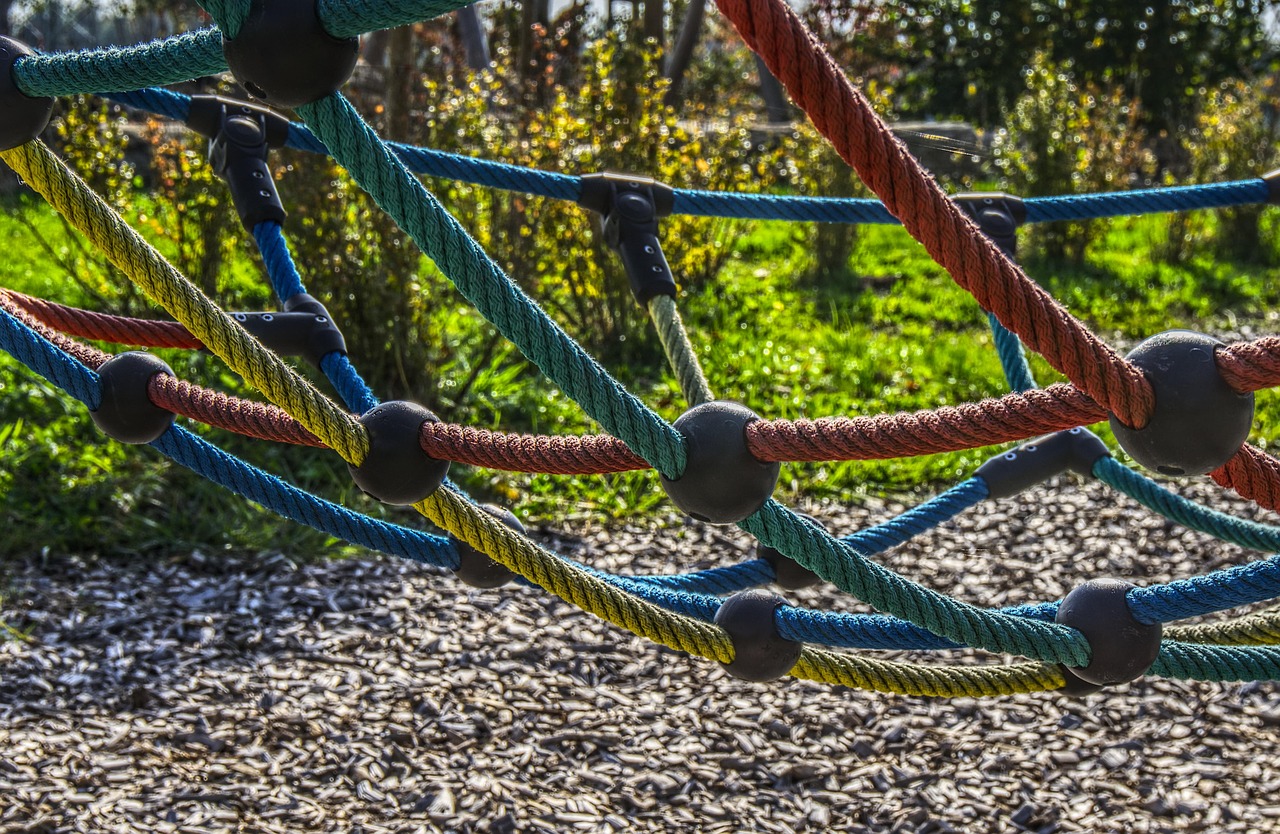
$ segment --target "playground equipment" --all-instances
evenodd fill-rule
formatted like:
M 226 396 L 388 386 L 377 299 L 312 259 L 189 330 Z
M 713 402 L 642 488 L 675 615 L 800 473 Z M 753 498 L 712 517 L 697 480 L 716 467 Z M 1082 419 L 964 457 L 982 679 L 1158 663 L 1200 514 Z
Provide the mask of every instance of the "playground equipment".
M 874 562 L 872 557 L 986 500 L 1001 500 L 1068 469 L 1099 480 L 1178 522 L 1251 549 L 1280 552 L 1280 528 L 1231 517 L 1185 500 L 1118 462 L 1085 426 L 1108 418 L 1125 450 L 1144 466 L 1172 475 L 1205 475 L 1270 509 L 1280 509 L 1280 462 L 1247 443 L 1255 391 L 1280 383 L 1280 337 L 1224 346 L 1207 335 L 1176 331 L 1154 336 L 1123 358 L 1023 275 L 1011 258 L 1017 228 L 1024 223 L 1278 201 L 1277 176 L 1213 185 L 1023 200 L 999 194 L 946 197 L 895 139 L 782 0 L 719 0 L 722 10 L 838 151 L 883 201 L 759 196 L 680 190 L 634 176 L 551 174 L 381 141 L 339 92 L 356 59 L 355 35 L 449 12 L 461 3 L 440 0 L 205 0 L 219 27 L 125 49 L 38 56 L 13 40 L 0 40 L 0 156 L 178 322 L 109 317 L 0 289 L 0 347 L 83 403 L 103 432 L 122 443 L 147 444 L 200 474 L 282 515 L 367 547 L 446 568 L 478 588 L 524 580 L 648 639 L 721 662 L 732 674 L 756 682 L 791 675 L 838 684 L 919 695 L 970 696 L 1053 690 L 1082 695 L 1149 674 L 1215 680 L 1280 678 L 1280 611 L 1200 625 L 1163 625 L 1280 595 L 1280 556 L 1152 587 L 1101 578 L 1084 583 L 1064 599 L 989 611 L 922 587 Z M 745 405 L 715 400 L 678 314 L 674 281 L 658 240 L 658 218 L 673 213 L 837 222 L 901 222 L 987 311 L 1012 394 L 916 413 L 795 421 L 767 419 Z M 335 157 L 414 240 L 472 304 L 608 433 L 581 437 L 520 436 L 446 424 L 411 402 L 379 403 L 347 356 L 339 325 L 303 284 L 283 231 L 285 215 L 266 163 L 269 150 L 282 144 Z M 260 250 L 281 311 L 229 315 L 216 308 L 36 139 L 48 120 L 53 96 L 92 92 L 173 119 L 211 137 L 211 154 Z M 417 179 L 415 171 L 575 201 L 604 215 L 606 232 L 627 267 L 634 294 L 652 316 L 690 409 L 670 425 L 623 388 L 506 277 Z M 673 576 L 617 576 L 575 563 L 531 543 L 509 512 L 476 506 L 446 478 L 449 461 L 522 471 L 579 474 L 654 468 L 662 488 L 684 512 L 707 523 L 738 524 L 760 540 L 759 559 Z M 771 498 L 782 461 L 889 458 L 1016 442 L 955 487 L 888 522 L 839 540 Z M 310 495 L 221 451 L 174 422 L 175 414 L 258 438 L 330 448 L 346 461 L 358 486 L 381 501 L 413 506 L 447 536 L 387 524 Z M 208 348 L 272 403 L 243 401 L 178 380 L 163 362 L 146 352 L 103 353 L 73 336 L 143 347 Z M 945 650 L 962 646 L 1022 656 L 1026 662 L 949 666 L 894 662 L 830 648 Z M 885 613 L 847 614 L 794 607 L 758 585 L 795 589 L 824 580 Z M 254 98 L 297 112 L 296 123 L 259 104 L 177 94 L 160 87 L 229 68 Z M 299 356 L 319 366 L 341 398 L 341 406 L 302 378 L 281 356 Z M 1072 383 L 1036 388 L 1022 345 L 1039 353 Z

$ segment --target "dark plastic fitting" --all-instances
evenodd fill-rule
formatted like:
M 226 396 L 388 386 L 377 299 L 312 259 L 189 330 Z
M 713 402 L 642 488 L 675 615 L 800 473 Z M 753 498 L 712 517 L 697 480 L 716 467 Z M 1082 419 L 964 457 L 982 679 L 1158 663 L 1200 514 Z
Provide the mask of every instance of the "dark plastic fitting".
M 287 311 L 274 313 L 232 313 L 232 317 L 265 346 L 280 355 L 303 357 L 317 367 L 323 357 L 334 351 L 346 353 L 345 341 L 342 334 L 332 320 L 326 315 L 305 311 L 291 312 Z
M 43 131 L 50 121 L 54 101 L 52 97 L 32 97 L 25 94 L 19 89 L 13 74 L 15 65 L 18 59 L 35 54 L 28 46 L 12 38 L 0 36 L 0 150 L 9 150 L 34 139 Z
M 674 201 L 674 192 L 670 187 L 651 178 L 611 173 L 596 173 L 583 176 L 578 204 L 601 214 L 604 219 L 605 242 L 618 253 L 623 262 L 633 295 L 642 306 L 658 295 L 676 296 L 678 290 L 658 237 L 658 218 L 670 214 Z
M 359 43 L 357 38 L 337 39 L 325 31 L 319 16 L 316 0 L 253 0 L 248 16 L 234 39 L 224 39 L 224 54 L 229 68 L 250 95 L 278 107 L 293 108 L 322 99 L 340 88 L 353 72 L 359 54 Z
M 998 499 L 1010 497 L 1065 471 L 1072 471 L 1087 477 L 1092 476 L 1092 469 L 1097 460 L 1110 454 L 1104 442 L 1088 429 L 1078 427 L 1041 438 L 989 459 L 976 470 L 975 475 L 982 478 L 988 486 L 988 499 Z
M 478 588 L 489 589 L 500 587 L 514 578 L 515 574 L 505 566 L 493 560 L 486 554 L 455 537 L 451 537 L 460 559 L 459 567 L 453 572 L 465 584 Z M 510 510 L 491 504 L 485 504 L 480 508 L 516 532 L 524 533 L 524 527 Z
M 754 457 L 748 449 L 745 433 L 746 426 L 759 417 L 743 405 L 729 401 L 711 401 L 693 407 L 676 420 L 673 427 L 685 437 L 687 461 L 683 475 L 675 481 L 661 475 L 661 483 L 672 501 L 683 511 L 697 520 L 715 524 L 730 524 L 743 520 L 760 508 L 772 494 L 780 472 L 780 463 L 763 462 Z
M 1002 192 L 976 192 L 956 195 L 951 199 L 972 218 L 984 234 L 1012 258 L 1016 255 L 1017 231 L 1026 219 L 1025 203 L 1018 197 Z
M 174 414 L 152 403 L 148 394 L 148 384 L 156 374 L 175 375 L 166 363 L 151 353 L 134 351 L 117 355 L 106 362 L 97 371 L 101 384 L 101 402 L 97 410 L 91 412 L 92 421 L 108 436 L 120 442 L 133 445 L 146 444 L 158 439 L 174 422 Z
M 290 127 L 290 119 L 262 104 L 216 95 L 195 95 L 191 97 L 186 124 L 204 137 L 212 139 L 216 136 L 224 119 L 233 116 L 244 116 L 259 122 L 263 127 L 268 147 L 273 149 L 282 147 L 287 143 Z
M 214 171 L 227 182 L 239 215 L 245 228 L 251 232 L 257 224 L 267 221 L 283 224 L 286 215 L 267 161 L 270 149 L 282 145 L 287 139 L 289 124 L 287 120 L 266 108 L 221 97 L 205 96 L 193 99 L 187 125 L 210 138 L 209 161 Z
M 1269 172 L 1261 177 L 1267 187 L 1268 193 L 1267 202 L 1270 204 L 1280 204 L 1280 168 Z
M 1154 391 L 1155 407 L 1148 423 L 1141 429 L 1130 428 L 1113 415 L 1110 419 L 1111 428 L 1123 449 L 1143 466 L 1167 475 L 1198 475 L 1212 471 L 1230 459 L 1246 441 L 1253 421 L 1254 397 L 1252 393 L 1241 394 L 1232 389 L 1220 375 L 1215 358 L 1215 349 L 1223 343 L 1207 335 L 1187 330 L 1171 330 L 1144 340 L 1126 358 L 1142 370 Z
M 359 467 L 348 464 L 353 480 L 365 493 L 384 503 L 395 505 L 414 504 L 431 495 L 441 486 L 449 468 L 449 462 L 429 457 L 422 448 L 420 440 L 421 427 L 428 422 L 439 422 L 438 418 L 423 406 L 408 401 L 389 401 L 378 405 L 361 416 L 360 422 L 368 432 L 370 444 L 368 455 Z
M 775 570 L 775 584 L 786 590 L 797 590 L 812 586 L 822 581 L 818 575 L 774 548 L 757 541 L 756 552 L 757 558 L 765 560 Z M 822 525 L 817 519 L 810 515 L 802 513 L 795 514 L 808 523 L 821 529 Z
M 786 602 L 781 596 L 757 589 L 736 592 L 722 601 L 713 622 L 723 628 L 731 637 L 735 652 L 733 661 L 721 664 L 730 675 L 747 681 L 760 682 L 774 680 L 788 673 L 800 658 L 803 645 L 783 638 L 778 633 L 774 615 L 777 607 Z
M 1055 691 L 1060 694 L 1073 697 L 1080 697 L 1098 693 L 1106 687 L 1102 685 L 1088 682 L 1076 675 L 1073 669 L 1062 664 L 1057 665 L 1064 677 L 1064 685 Z
M 1107 686 L 1125 683 L 1140 678 L 1155 661 L 1159 653 L 1162 634 L 1162 624 L 1142 624 L 1134 618 L 1126 599 L 1127 591 L 1135 585 L 1116 579 L 1097 579 L 1087 581 L 1070 592 L 1060 604 L 1055 621 L 1074 628 L 1085 636 L 1091 647 L 1091 659 L 1088 666 L 1070 669 L 1071 673 L 1086 683 Z

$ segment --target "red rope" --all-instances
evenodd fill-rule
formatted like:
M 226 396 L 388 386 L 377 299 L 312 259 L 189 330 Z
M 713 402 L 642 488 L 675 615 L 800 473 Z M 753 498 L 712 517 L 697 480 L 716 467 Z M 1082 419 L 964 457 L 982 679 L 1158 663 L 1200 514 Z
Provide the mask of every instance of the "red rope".
M 748 446 L 757 458 L 767 461 L 811 461 L 877 459 L 937 453 L 1014 441 L 1097 422 L 1105 418 L 1107 412 L 1085 394 L 1069 385 L 1059 384 L 971 404 L 910 413 L 849 418 L 825 418 L 814 421 L 758 420 L 747 425 Z
M 161 373 L 151 378 L 148 387 L 148 397 L 155 405 L 199 422 L 258 439 L 315 447 L 325 447 L 323 443 L 284 411 L 272 405 L 241 399 L 219 392 L 213 391 Z
M 423 450 L 433 458 L 455 461 L 488 468 L 528 472 L 563 474 L 598 474 L 649 468 L 649 464 L 633 452 L 620 440 L 608 435 L 584 436 L 543 436 L 508 434 L 444 423 L 427 423 L 422 427 L 421 442 Z
M 141 347 L 203 349 L 203 344 L 178 323 L 109 315 L 66 306 L 13 291 L 5 291 L 13 303 L 41 322 L 57 330 L 77 337 Z
M 1248 342 L 1241 342 L 1218 348 L 1215 357 L 1219 371 L 1227 383 L 1238 392 L 1245 393 L 1280 385 L 1280 336 L 1267 336 Z
M 977 229 L 971 220 L 949 199 L 884 124 L 784 0 L 717 0 L 719 6 L 826 138 L 907 229 L 954 279 L 1031 348 L 1127 425 L 1144 427 L 1155 404 L 1152 390 L 1142 373 L 1099 339 L 1032 281 Z
M 1221 486 L 1231 489 L 1269 510 L 1280 511 L 1280 461 L 1251 445 L 1246 444 L 1227 463 L 1210 473 L 1210 477 Z

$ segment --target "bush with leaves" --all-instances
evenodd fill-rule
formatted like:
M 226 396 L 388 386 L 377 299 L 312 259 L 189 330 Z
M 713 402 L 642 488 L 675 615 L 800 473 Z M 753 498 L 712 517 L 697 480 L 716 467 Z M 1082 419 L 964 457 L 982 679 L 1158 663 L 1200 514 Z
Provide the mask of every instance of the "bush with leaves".
M 1063 195 L 1122 189 L 1146 184 L 1155 171 L 1155 159 L 1145 144 L 1145 134 L 1140 125 L 1140 103 L 1130 99 L 1121 87 L 1100 88 L 1092 84 L 1077 84 L 1071 64 L 1053 64 L 1044 53 L 1037 55 L 1025 72 L 1027 91 L 1006 116 L 1004 128 L 995 136 L 994 149 L 1006 190 L 1023 197 Z M 1037 225 L 1024 240 L 1047 257 L 1081 263 L 1099 228 L 1095 221 Z

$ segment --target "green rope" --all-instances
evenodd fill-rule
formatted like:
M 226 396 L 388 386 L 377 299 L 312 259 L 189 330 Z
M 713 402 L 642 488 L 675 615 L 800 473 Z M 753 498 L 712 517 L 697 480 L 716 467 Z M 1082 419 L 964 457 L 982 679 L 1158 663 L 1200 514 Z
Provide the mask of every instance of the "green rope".
M 1280 645 L 1280 610 L 1270 610 L 1256 614 L 1221 622 L 1192 625 L 1169 626 L 1164 629 L 1165 637 L 1186 643 L 1246 646 Z
M 349 0 L 318 0 L 318 6 L 325 29 L 334 36 L 341 38 L 350 37 L 382 29 L 393 28 L 431 19 L 469 5 L 468 0 L 365 0 L 357 4 Z
M 248 16 L 251 5 L 250 0 L 197 0 L 214 19 L 227 39 L 234 39 Z
M 221 73 L 227 69 L 222 50 L 222 34 L 216 29 L 205 29 L 127 49 L 111 48 L 80 52 L 29 56 L 16 61 L 13 68 L 13 77 L 20 91 L 31 97 L 53 97 L 86 93 L 125 92 L 144 87 L 165 85 Z
M 1193 643 L 1180 643 L 1166 640 L 1162 644 L 1159 657 L 1150 669 L 1149 673 L 1171 678 L 1205 680 L 1214 682 L 1280 679 L 1280 648 L 1272 646 L 1210 646 Z
M 684 473 L 685 450 L 682 436 L 616 381 L 507 277 L 418 179 L 414 178 L 340 93 L 298 108 L 298 112 L 335 158 L 395 221 L 402 227 L 484 317 L 490 321 L 571 398 L 610 433 L 619 437 L 666 476 L 676 478 Z
M 657 295 L 650 299 L 647 306 L 668 360 L 676 374 L 684 397 L 690 406 L 695 406 L 715 399 L 682 322 L 674 299 L 665 295 Z

